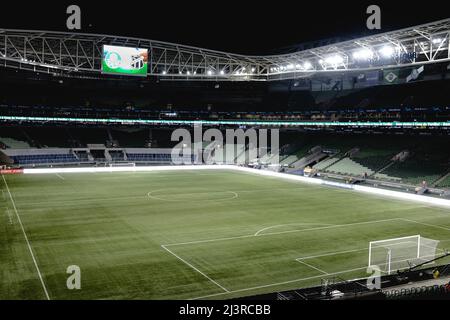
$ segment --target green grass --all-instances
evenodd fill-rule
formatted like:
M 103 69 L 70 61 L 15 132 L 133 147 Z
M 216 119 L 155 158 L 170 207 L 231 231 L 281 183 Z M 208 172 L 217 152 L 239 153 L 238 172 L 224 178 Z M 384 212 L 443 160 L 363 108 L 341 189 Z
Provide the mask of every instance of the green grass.
M 349 279 L 365 276 L 369 241 L 416 235 L 441 240 L 440 249 L 448 248 L 450 236 L 449 209 L 428 207 L 420 204 L 394 200 L 330 188 L 229 171 L 186 171 L 143 173 L 38 175 L 4 176 L 9 188 L 51 299 L 187 299 L 201 297 L 222 299 L 318 285 L 324 275 L 317 269 Z M 0 299 L 44 299 L 45 295 L 6 186 L 2 179 L 2 195 L 0 202 Z M 66 268 L 77 264 L 81 269 L 82 290 L 69 291 L 66 287 Z M 334 254 L 343 251 L 353 252 Z

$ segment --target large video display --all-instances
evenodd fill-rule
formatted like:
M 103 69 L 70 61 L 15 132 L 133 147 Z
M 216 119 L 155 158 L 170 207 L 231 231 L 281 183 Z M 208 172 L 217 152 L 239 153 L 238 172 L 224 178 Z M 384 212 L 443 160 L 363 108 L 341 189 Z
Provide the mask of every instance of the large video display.
M 103 48 L 102 71 L 104 73 L 143 76 L 147 76 L 148 66 L 148 50 L 146 49 L 104 45 Z

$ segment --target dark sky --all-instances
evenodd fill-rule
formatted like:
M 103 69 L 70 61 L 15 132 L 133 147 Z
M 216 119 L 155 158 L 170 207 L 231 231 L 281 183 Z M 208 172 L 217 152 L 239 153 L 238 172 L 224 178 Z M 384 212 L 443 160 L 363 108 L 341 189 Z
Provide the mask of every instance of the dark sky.
M 43 1 L 25 1 L 3 1 L 0 10 L 0 28 L 33 29 L 66 31 L 66 9 L 69 4 L 79 4 L 82 10 L 82 32 L 98 33 L 140 37 L 238 53 L 257 54 L 269 53 L 273 50 L 306 42 L 339 37 L 342 38 L 375 33 L 366 29 L 366 7 L 371 4 L 379 4 L 382 10 L 382 26 L 384 31 L 412 26 L 450 17 L 445 1 L 433 1 L 431 5 L 416 5 L 414 1 L 393 0 L 387 1 L 341 1 L 267 0 L 251 1 L 247 0 L 211 1 L 192 0 L 188 1 L 116 0 L 67 1 L 63 0 Z

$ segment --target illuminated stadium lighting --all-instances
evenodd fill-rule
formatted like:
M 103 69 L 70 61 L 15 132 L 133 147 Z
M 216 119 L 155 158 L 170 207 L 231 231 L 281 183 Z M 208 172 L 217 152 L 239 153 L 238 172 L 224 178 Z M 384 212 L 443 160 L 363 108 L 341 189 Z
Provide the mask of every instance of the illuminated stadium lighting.
M 342 57 L 338 55 L 334 55 L 327 58 L 325 60 L 326 63 L 329 64 L 335 65 L 342 64 L 344 61 L 343 57 Z
M 221 75 L 224 75 L 225 73 L 224 69 L 223 71 L 222 69 L 220 72 Z
M 311 63 L 307 61 L 308 62 L 306 62 L 303 64 L 303 68 L 306 70 L 308 70 L 312 69 L 312 65 Z
M 355 51 L 353 54 L 353 58 L 357 60 L 367 60 L 373 57 L 373 52 L 369 49 L 360 49 L 362 50 Z
M 187 71 L 187 75 L 190 75 L 190 71 Z
M 433 44 L 440 44 L 446 41 L 444 40 L 446 39 L 438 38 L 434 38 L 432 41 Z
M 252 68 L 251 71 L 253 73 L 257 70 L 254 68 Z
M 166 75 L 167 73 L 164 69 L 162 72 L 162 75 Z
M 387 58 L 392 57 L 395 51 L 393 47 L 389 46 L 384 46 L 384 47 L 380 49 L 379 53 L 384 57 Z
M 213 74 L 212 70 L 208 70 L 207 73 L 208 76 L 211 76 Z

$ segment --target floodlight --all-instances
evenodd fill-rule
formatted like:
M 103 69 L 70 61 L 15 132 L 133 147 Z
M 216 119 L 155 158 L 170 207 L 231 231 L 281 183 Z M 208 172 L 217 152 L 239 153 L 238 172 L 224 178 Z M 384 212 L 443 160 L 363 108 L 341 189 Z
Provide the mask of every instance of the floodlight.
M 326 63 L 335 65 L 343 63 L 344 60 L 343 57 L 342 57 L 338 55 L 334 55 L 327 58 L 325 60 Z
M 308 61 L 307 61 L 303 64 L 303 68 L 306 70 L 312 69 L 312 64 Z
M 394 48 L 390 46 L 384 46 L 384 47 L 379 50 L 381 51 L 379 51 L 382 56 L 386 58 L 392 57 L 392 56 L 394 53 Z
M 360 49 L 362 50 L 355 51 L 353 54 L 353 58 L 359 60 L 367 60 L 373 57 L 373 52 L 369 49 Z
M 444 40 L 446 39 L 438 38 L 434 38 L 432 41 L 433 44 L 440 44 L 446 41 Z

